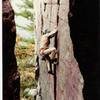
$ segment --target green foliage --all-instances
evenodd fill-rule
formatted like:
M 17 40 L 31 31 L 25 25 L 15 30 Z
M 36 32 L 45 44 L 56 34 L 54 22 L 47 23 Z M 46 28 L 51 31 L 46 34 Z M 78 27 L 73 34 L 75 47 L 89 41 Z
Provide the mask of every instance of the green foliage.
M 26 94 L 28 93 L 24 94 L 24 90 L 27 88 L 33 88 L 37 86 L 37 83 L 35 79 L 35 74 L 34 61 L 35 63 L 34 58 L 34 47 L 35 43 L 33 35 L 32 38 L 21 38 L 20 36 L 18 37 L 17 35 L 16 46 L 15 52 L 17 61 L 18 69 L 20 73 L 20 93 L 21 99 L 24 98 L 24 100 L 34 100 L 32 99 L 34 98 L 30 99 L 30 97 Z M 18 27 L 24 30 L 25 30 L 29 33 L 32 33 L 34 30 L 34 15 L 33 4 L 33 0 L 22 0 L 23 3 L 20 4 L 20 2 L 17 6 L 20 10 L 15 12 L 16 16 L 17 17 L 21 16 L 22 17 L 28 20 L 29 20 L 30 24 L 28 22 L 28 26 L 26 22 L 24 27 L 22 24 L 21 26 L 18 22 L 17 24 L 17 28 Z
M 17 27 L 18 27 L 31 32 L 31 34 L 34 30 L 34 25 L 35 27 L 34 22 L 34 18 L 35 20 L 34 15 L 35 15 L 34 12 L 33 7 L 34 9 L 33 4 L 33 0 L 23 0 L 23 4 L 18 4 L 17 7 L 22 10 L 18 11 L 20 12 L 15 12 L 16 16 L 20 16 L 24 18 L 25 18 L 31 22 L 30 25 L 22 26 L 18 24 L 17 23 Z
M 16 45 L 15 52 L 17 61 L 18 69 L 20 73 L 20 96 L 21 100 L 23 98 L 25 100 L 34 100 L 32 99 L 34 98 L 30 99 L 31 97 L 27 94 L 28 93 L 24 94 L 24 90 L 27 88 L 32 89 L 30 88 L 35 88 L 37 85 L 35 78 L 35 73 L 34 62 L 35 64 L 34 55 L 34 45 L 35 47 L 34 41 L 34 37 L 32 38 L 22 38 L 19 36 L 17 36 L 16 41 Z
M 26 88 L 32 87 L 30 88 L 35 87 L 36 87 L 36 81 L 31 79 L 27 79 L 21 82 L 21 88 L 24 90 Z
M 21 16 L 28 19 L 29 20 L 34 21 L 33 18 L 34 20 L 33 15 L 30 10 L 25 9 L 25 10 L 18 13 L 16 11 L 16 16 Z
M 20 6 L 19 4 L 19 7 L 28 8 L 33 8 L 33 0 L 23 0 L 23 4 Z
M 30 39 L 22 38 L 22 41 L 25 42 L 35 44 L 35 42 L 33 38 Z
M 29 23 L 31 24 L 26 26 L 27 27 L 19 25 L 17 24 L 16 26 L 20 28 L 33 33 L 34 29 L 34 22 L 31 22 L 33 23 Z
M 18 69 L 20 73 L 20 87 L 21 89 L 20 94 L 21 98 L 25 98 L 23 97 L 27 98 L 25 97 L 31 97 L 26 94 L 24 94 L 24 90 L 27 88 L 33 88 L 37 86 L 37 85 L 36 81 L 34 77 L 35 77 L 35 73 L 34 62 L 34 55 L 30 55 L 29 56 L 27 52 L 26 54 L 26 51 L 30 53 L 29 49 L 27 48 L 29 47 L 21 46 L 17 46 L 16 49 L 16 53 L 20 53 L 16 55 L 17 61 L 17 65 L 19 66 Z M 32 61 L 31 63 L 30 65 L 30 61 Z M 34 99 L 30 99 L 28 100 L 32 100 Z M 32 51 L 31 47 L 30 50 Z M 35 52 L 31 53 L 33 54 Z

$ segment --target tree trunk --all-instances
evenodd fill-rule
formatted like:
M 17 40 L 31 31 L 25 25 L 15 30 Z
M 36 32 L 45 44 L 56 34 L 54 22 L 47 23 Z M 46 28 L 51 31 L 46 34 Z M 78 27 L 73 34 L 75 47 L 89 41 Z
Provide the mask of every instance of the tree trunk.
M 16 28 L 14 18 L 14 12 L 12 8 L 9 0 L 3 0 L 3 100 L 19 100 L 20 98 L 19 96 L 20 88 L 19 73 L 17 71 L 17 66 L 16 59 L 14 54 L 14 50 L 16 38 Z
M 36 39 L 36 53 L 39 55 L 39 50 L 40 44 L 39 46 L 40 38 L 46 30 L 50 31 L 54 31 L 52 30 L 57 27 L 58 29 L 57 36 L 51 39 L 50 43 L 50 47 L 56 46 L 55 47 L 57 48 L 59 55 L 59 61 L 57 65 L 55 66 L 54 67 L 54 75 L 50 74 L 48 74 L 46 63 L 44 60 L 42 60 L 40 56 L 39 57 L 39 82 L 41 89 L 41 94 L 42 100 L 83 100 L 82 90 L 83 88 L 83 79 L 79 69 L 78 64 L 74 57 L 73 51 L 73 47 L 72 42 L 70 36 L 70 31 L 68 22 L 69 4 L 69 0 L 35 0 L 35 4 L 36 20 L 36 35 L 35 33 Z

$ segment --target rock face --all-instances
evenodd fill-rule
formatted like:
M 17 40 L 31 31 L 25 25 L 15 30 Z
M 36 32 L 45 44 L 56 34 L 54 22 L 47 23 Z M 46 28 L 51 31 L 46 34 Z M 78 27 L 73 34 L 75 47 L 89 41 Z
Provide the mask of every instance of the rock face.
M 100 31 L 99 27 L 100 22 L 99 15 L 99 6 L 98 4 L 99 0 L 83 0 L 85 1 L 80 0 L 78 0 L 71 0 L 74 1 L 74 6 L 70 6 L 71 8 L 70 12 L 74 15 L 73 16 L 69 18 L 71 33 L 71 37 L 73 42 L 74 48 L 74 50 L 75 56 L 77 60 L 84 79 L 84 87 L 83 92 L 84 96 L 84 100 L 100 100 L 100 85 L 99 87 L 100 81 L 100 62 Z
M 51 31 L 55 28 L 58 28 L 57 36 L 51 39 L 50 44 L 51 47 L 54 46 L 56 47 L 59 53 L 59 61 L 58 65 L 54 66 L 54 75 L 48 73 L 46 64 L 44 60 L 41 60 L 41 57 L 39 57 L 39 81 L 41 89 L 41 94 L 42 100 L 83 100 L 82 90 L 83 88 L 83 79 L 79 69 L 78 64 L 74 57 L 73 51 L 73 47 L 72 42 L 70 36 L 70 31 L 68 22 L 69 4 L 69 0 L 35 0 L 34 4 L 36 13 L 36 33 L 35 35 L 37 40 L 36 41 L 36 50 L 38 55 L 39 53 L 39 43 L 41 35 L 46 31 L 46 30 Z
M 14 12 L 12 8 L 9 0 L 3 0 L 3 100 L 18 100 L 20 99 L 19 95 L 20 89 L 20 82 L 19 73 L 17 71 L 17 66 L 16 59 L 14 54 L 14 50 L 16 38 L 16 28 L 14 18 Z

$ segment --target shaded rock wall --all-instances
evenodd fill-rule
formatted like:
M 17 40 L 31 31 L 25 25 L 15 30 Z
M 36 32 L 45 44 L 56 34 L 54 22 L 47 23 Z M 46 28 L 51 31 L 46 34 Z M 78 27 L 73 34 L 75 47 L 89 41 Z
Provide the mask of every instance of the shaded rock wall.
M 74 53 L 75 57 L 77 60 L 79 64 L 80 69 L 84 79 L 84 87 L 83 91 L 84 97 L 85 100 L 100 100 L 100 85 L 99 87 L 100 81 L 100 62 L 100 37 L 99 22 L 100 24 L 99 15 L 99 0 L 70 0 L 70 12 L 72 16 L 71 17 L 69 13 L 69 21 L 71 33 L 71 37 L 73 42 L 74 48 Z M 72 3 L 71 1 L 73 1 L 73 5 Z
M 9 0 L 3 0 L 3 20 L 2 18 L 3 22 L 3 100 L 19 100 L 20 84 L 19 73 L 17 71 L 17 66 L 16 59 L 14 54 L 14 50 L 16 39 L 16 28 L 14 18 L 14 12 L 12 8 Z

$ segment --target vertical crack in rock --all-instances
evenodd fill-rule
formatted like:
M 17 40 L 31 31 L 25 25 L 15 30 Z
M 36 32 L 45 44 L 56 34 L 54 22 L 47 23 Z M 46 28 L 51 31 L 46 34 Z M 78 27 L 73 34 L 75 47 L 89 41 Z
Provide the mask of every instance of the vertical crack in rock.
M 47 3 L 44 3 L 44 11 L 45 13 Z
M 72 44 L 70 36 L 69 26 L 68 21 L 69 3 L 69 0 L 43 0 L 39 0 L 37 4 L 38 4 L 37 9 L 40 8 L 38 9 L 40 10 L 36 11 L 38 16 L 37 17 L 38 21 L 37 19 L 36 33 L 38 34 L 38 39 L 40 38 L 39 36 L 41 36 L 43 30 L 49 29 L 49 31 L 51 31 L 56 27 L 58 27 L 58 31 L 56 39 L 51 40 L 50 42 L 50 46 L 56 46 L 59 51 L 59 63 L 56 68 L 55 73 L 57 75 L 54 75 L 48 74 L 46 64 L 44 60 L 39 59 L 40 71 L 40 75 L 39 80 L 41 87 L 41 95 L 43 100 L 83 100 L 82 92 L 83 82 L 82 77 L 79 70 L 78 65 L 75 59 L 74 58 Z M 47 3 L 45 10 L 45 12 L 41 13 L 40 14 L 41 8 L 41 6 L 40 2 L 43 1 L 43 6 L 45 5 L 44 2 Z M 43 14 L 43 23 L 40 28 L 38 25 L 42 22 L 41 17 Z M 57 39 L 57 44 L 53 41 L 56 41 Z M 42 30 L 41 28 L 42 26 L 43 28 Z M 39 45 L 38 43 L 38 47 L 39 49 Z M 42 9 L 43 11 L 44 9 L 44 8 Z M 52 1 L 52 3 L 50 2 Z M 82 79 L 82 83 L 81 81 Z

